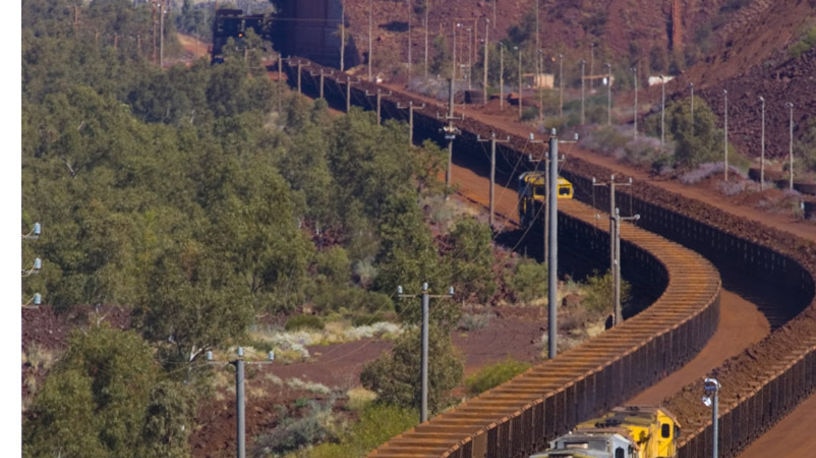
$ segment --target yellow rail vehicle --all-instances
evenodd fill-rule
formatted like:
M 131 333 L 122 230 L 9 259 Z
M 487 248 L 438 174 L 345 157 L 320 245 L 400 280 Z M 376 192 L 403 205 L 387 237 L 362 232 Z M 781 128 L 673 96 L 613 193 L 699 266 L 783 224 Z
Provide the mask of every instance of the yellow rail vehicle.
M 664 408 L 629 406 L 620 407 L 601 417 L 579 424 L 574 431 L 559 437 L 550 443 L 550 448 L 544 452 L 533 455 L 531 458 L 671 458 L 677 455 L 677 438 L 680 433 L 679 425 L 675 417 Z
M 542 171 L 530 171 L 521 174 L 518 179 L 518 192 L 519 218 L 520 224 L 524 229 L 532 225 L 543 216 L 543 210 L 546 206 L 546 198 L 548 190 L 547 179 L 546 173 Z M 558 177 L 557 186 L 557 198 L 562 199 L 572 199 L 574 194 L 573 183 L 562 177 Z

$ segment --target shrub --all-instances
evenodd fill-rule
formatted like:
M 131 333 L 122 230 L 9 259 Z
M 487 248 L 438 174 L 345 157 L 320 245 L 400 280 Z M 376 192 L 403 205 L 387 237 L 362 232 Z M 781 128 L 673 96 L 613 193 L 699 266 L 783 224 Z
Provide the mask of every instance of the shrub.
M 486 327 L 491 319 L 491 315 L 487 314 L 476 314 L 464 313 L 460 318 L 456 328 L 465 331 L 471 331 L 480 329 Z
M 303 329 L 324 330 L 324 324 L 320 318 L 313 315 L 301 314 L 289 318 L 285 325 L 285 330 L 290 331 Z
M 506 360 L 486 367 L 465 380 L 465 385 L 468 393 L 475 396 L 507 381 L 528 369 L 532 364 L 511 359 Z
M 315 401 L 305 401 L 309 406 L 299 406 L 306 411 L 305 415 L 299 418 L 293 418 L 284 406 L 279 408 L 279 414 L 280 422 L 277 427 L 265 434 L 259 436 L 255 441 L 255 451 L 254 456 L 265 456 L 270 453 L 283 453 L 300 449 L 309 445 L 333 439 L 333 429 L 331 411 L 331 404 L 333 400 L 321 405 Z
M 338 442 L 322 444 L 312 449 L 309 457 L 314 458 L 354 457 L 365 456 L 379 445 L 394 436 L 416 425 L 420 416 L 416 410 L 379 403 L 373 403 L 366 407 L 362 412 L 357 422 L 351 425 L 341 434 Z
M 505 279 L 508 286 L 519 302 L 531 302 L 535 300 L 546 296 L 548 287 L 547 280 L 547 266 L 543 263 L 539 263 L 534 260 L 526 258 L 520 259 L 513 272 L 507 275 Z

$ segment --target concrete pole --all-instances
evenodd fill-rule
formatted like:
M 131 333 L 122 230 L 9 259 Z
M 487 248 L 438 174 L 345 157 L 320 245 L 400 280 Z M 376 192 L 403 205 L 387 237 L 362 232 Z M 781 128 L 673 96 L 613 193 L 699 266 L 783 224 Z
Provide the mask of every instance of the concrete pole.
M 581 103 L 580 122 L 581 126 L 585 124 L 585 67 L 586 61 L 582 59 L 580 62 L 581 68 Z
M 608 98 L 607 103 L 608 113 L 608 117 L 607 124 L 611 126 L 611 86 L 612 82 L 611 77 L 611 64 L 606 62 L 605 66 L 607 69 L 607 78 Z
M 559 117 L 563 119 L 564 92 L 564 88 L 563 65 L 563 61 L 564 57 L 563 54 L 559 54 L 559 84 L 560 88 L 559 103 Z
M 488 73 L 489 61 L 488 57 L 489 41 L 489 27 L 490 21 L 486 17 L 485 22 L 485 36 L 484 47 L 483 70 L 483 104 L 487 104 L 489 98 L 488 95 Z
M 347 79 L 346 88 L 346 113 L 350 112 L 350 102 L 351 90 L 350 92 L 351 79 L 349 78 Z
M 723 90 L 724 98 L 724 180 L 728 182 L 728 93 L 726 89 Z
M 302 87 L 301 84 L 302 62 L 299 60 L 297 64 L 297 88 L 299 96 L 302 93 L 301 90 Z
M 691 100 L 690 105 L 691 125 L 692 137 L 694 134 L 694 120 L 694 85 L 695 84 L 691 83 L 689 84 L 690 88 L 690 94 Z
M 712 458 L 719 458 L 719 423 L 718 419 L 719 415 L 718 412 L 719 408 L 718 403 L 718 397 L 719 385 L 713 392 L 712 401 Z
M 759 99 L 761 103 L 761 153 L 760 176 L 760 190 L 762 191 L 764 188 L 764 180 L 765 158 L 765 101 L 764 97 L 760 96 Z
M 372 80 L 372 66 L 373 56 L 372 33 L 373 17 L 372 6 L 372 2 L 373 1 L 369 0 L 368 5 L 368 56 L 368 81 L 371 82 Z
M 613 295 L 614 300 L 615 326 L 623 323 L 621 301 L 621 263 L 620 248 L 621 218 L 619 209 L 616 207 L 613 214 L 614 232 L 614 239 L 613 248 L 615 264 L 614 269 Z
M 450 187 L 452 183 L 452 156 L 453 152 L 452 148 L 454 127 L 452 121 L 454 114 L 454 83 L 452 78 L 449 84 L 450 85 L 449 96 L 449 114 L 448 112 L 449 126 L 448 151 L 448 160 L 446 172 L 446 189 Z
M 638 100 L 638 76 L 637 67 L 633 67 L 632 70 L 634 74 L 634 89 L 635 93 L 634 100 L 634 111 L 633 109 L 634 126 L 633 131 L 634 139 L 637 139 L 638 135 Z
M 466 76 L 467 82 L 467 89 L 470 90 L 472 89 L 471 83 L 472 77 L 472 52 L 473 50 L 471 38 L 475 35 L 474 31 L 471 27 L 467 27 L 466 30 L 468 33 L 468 40 L 467 63 L 467 72 Z
M 549 160 L 550 164 L 549 171 L 549 189 L 547 197 L 550 226 L 549 241 L 548 280 L 548 353 L 550 359 L 555 359 L 557 352 L 557 259 L 558 226 L 557 217 L 557 188 L 558 166 L 558 139 L 554 128 L 550 137 Z
M 452 115 L 452 105 L 454 91 L 455 87 L 456 69 L 456 29 L 459 24 L 454 22 L 452 29 L 452 69 L 450 90 L 451 110 Z
M 491 147 L 491 161 L 489 191 L 489 225 L 492 231 L 495 221 L 494 217 L 495 211 L 494 212 L 495 204 L 495 178 L 496 156 L 496 145 L 497 141 L 495 132 L 492 132 L 490 137 Z M 478 142 L 482 142 L 489 140 L 476 137 Z M 501 142 L 509 142 L 509 136 L 507 139 Z
M 428 22 L 429 10 L 429 4 L 428 0 L 425 0 L 424 7 L 424 27 L 425 31 L 424 38 L 424 80 L 427 81 L 428 77 L 428 60 L 429 38 Z
M 793 103 L 789 102 L 787 104 L 790 113 L 789 120 L 789 169 L 790 173 L 789 184 L 789 189 L 793 190 L 794 165 L 793 150 Z
M 243 359 L 243 349 L 239 346 L 239 358 L 235 360 L 236 372 L 235 380 L 236 384 L 236 399 L 237 421 L 237 427 L 236 431 L 237 437 L 237 458 L 246 458 L 245 435 L 245 397 L 244 374 L 244 369 L 245 363 Z
M 664 75 L 661 75 L 661 147 L 664 147 L 665 143 L 665 79 Z
M 421 422 L 428 421 L 428 368 L 429 328 L 429 302 L 428 283 L 424 282 L 422 288 L 422 342 L 422 353 L 421 357 L 422 361 L 421 376 Z
M 322 68 L 320 69 L 319 80 L 319 85 L 320 83 L 319 92 L 319 97 L 320 99 L 324 99 L 324 73 Z
M 519 115 L 519 120 L 521 120 L 523 116 L 522 85 L 522 51 L 520 47 L 513 47 L 518 50 L 518 91 L 519 91 L 518 95 Z
M 499 41 L 500 57 L 500 66 L 499 79 L 500 99 L 499 103 L 500 107 L 500 111 L 503 110 L 503 88 L 504 84 L 503 75 L 503 52 L 504 48 L 503 44 Z
M 494 131 L 491 135 L 491 168 L 490 173 L 489 196 L 489 225 L 492 231 L 494 227 L 494 208 L 495 186 L 495 175 L 496 153 L 496 137 Z
M 163 68 L 164 44 L 164 27 L 165 5 L 165 1 L 161 0 L 159 4 L 160 4 L 160 12 L 159 10 L 160 18 L 160 26 L 159 37 L 160 47 L 159 56 L 160 68 Z
M 344 70 L 345 34 L 345 1 L 341 0 L 341 6 L 340 29 L 341 36 L 340 51 L 340 60 L 339 67 L 341 72 L 345 71 Z
M 408 76 L 407 77 L 409 87 L 411 82 L 412 68 L 412 44 L 411 40 L 412 34 L 411 35 L 412 0 L 406 0 L 407 10 L 408 34 L 408 48 L 407 52 L 408 56 L 408 64 L 407 68 Z

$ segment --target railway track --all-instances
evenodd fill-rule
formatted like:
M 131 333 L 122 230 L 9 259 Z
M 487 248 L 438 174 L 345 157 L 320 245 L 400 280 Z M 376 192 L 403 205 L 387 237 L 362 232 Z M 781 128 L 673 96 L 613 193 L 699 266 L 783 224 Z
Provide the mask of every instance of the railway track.
M 769 287 L 769 301 L 780 316 L 790 318 L 768 337 L 714 370 L 723 387 L 720 394 L 720 448 L 722 456 L 734 456 L 815 390 L 816 376 L 816 304 L 813 297 L 816 274 L 816 244 L 726 213 L 704 203 L 686 199 L 644 182 L 636 182 L 629 192 L 634 196 L 632 210 L 641 214 L 640 227 L 624 230 L 622 246 L 624 265 L 639 266 L 624 276 L 642 279 L 643 284 L 662 285 L 662 292 L 653 305 L 597 339 L 536 367 L 521 376 L 423 424 L 383 445 L 371 456 L 524 456 L 545 446 L 546 441 L 593 414 L 608 409 L 669 372 L 702 347 L 715 328 L 720 284 L 716 268 L 732 279 L 760 277 Z M 323 79 L 294 74 L 303 68 L 284 67 L 292 81 L 303 76 L 303 91 L 313 96 L 322 92 L 330 105 L 343 108 L 348 103 L 376 111 L 386 118 L 407 119 L 409 100 L 418 107 L 422 101 L 398 95 L 375 99 L 366 94 L 378 93 L 374 84 Z M 705 456 L 712 441 L 710 412 L 699 401 L 701 387 L 689 385 L 667 401 L 667 406 L 679 417 L 684 427 L 680 443 L 680 457 Z M 598 229 L 585 218 L 595 210 L 577 203 L 563 206 L 559 232 L 577 239 L 571 242 L 591 248 Z M 439 105 L 412 110 L 415 142 L 430 138 L 441 141 Z M 504 137 L 507 133 L 470 119 L 458 123 L 462 133 L 457 139 L 455 155 L 478 150 L 477 140 L 493 133 Z M 611 171 L 579 160 L 566 163 L 561 171 L 580 189 L 587 189 L 593 176 L 609 176 Z M 505 164 L 518 164 L 526 140 L 512 135 L 510 142 L 497 149 Z M 603 195 L 594 204 L 608 206 Z M 695 268 L 683 263 L 699 261 Z
M 626 224 L 621 232 L 628 245 L 622 251 L 623 259 L 639 258 L 639 262 L 650 265 L 648 277 L 640 280 L 642 286 L 663 291 L 655 303 L 623 324 L 580 346 L 536 366 L 518 377 L 459 406 L 453 411 L 440 414 L 415 429 L 393 439 L 369 456 L 375 457 L 466 456 L 526 456 L 546 446 L 546 439 L 565 433 L 574 423 L 614 406 L 680 366 L 699 351 L 716 328 L 719 311 L 720 278 L 714 266 L 695 253 L 648 231 Z M 560 232 L 571 240 L 566 244 L 578 246 L 589 237 L 596 238 L 596 210 L 577 201 L 566 201 L 559 204 L 563 212 L 559 217 Z M 603 249 L 600 244 L 591 251 Z

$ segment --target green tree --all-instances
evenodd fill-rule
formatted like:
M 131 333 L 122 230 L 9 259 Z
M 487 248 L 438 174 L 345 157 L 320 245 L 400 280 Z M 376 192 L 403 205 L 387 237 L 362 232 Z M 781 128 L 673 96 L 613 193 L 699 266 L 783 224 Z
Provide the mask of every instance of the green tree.
M 668 130 L 674 138 L 676 145 L 674 155 L 675 162 L 682 167 L 692 168 L 702 163 L 718 160 L 722 150 L 722 130 L 716 127 L 715 116 L 706 102 L 698 97 L 695 101 L 693 121 L 691 116 L 690 99 L 671 104 L 667 110 L 667 116 Z
M 492 269 L 493 258 L 492 243 L 492 234 L 489 227 L 473 217 L 463 217 L 455 222 L 453 229 L 449 235 L 450 252 L 446 253 L 446 258 L 451 266 L 451 275 L 453 286 L 462 293 L 482 303 L 486 302 L 495 292 L 495 281 Z
M 196 397 L 189 385 L 183 385 L 177 382 L 164 380 L 158 383 L 152 387 L 149 400 L 146 409 L 145 421 L 141 431 L 143 445 L 141 453 L 143 457 L 168 458 L 182 458 L 190 456 L 191 452 L 188 438 L 193 429 L 194 410 Z
M 438 278 L 437 254 L 429 230 L 426 226 L 414 195 L 408 193 L 392 194 L 386 196 L 379 225 L 379 232 L 382 240 L 376 260 L 380 271 L 375 281 L 375 288 L 381 291 L 395 291 L 398 285 L 419 285 L 429 279 Z
M 253 318 L 252 296 L 236 273 L 225 268 L 223 259 L 216 256 L 202 244 L 185 240 L 158 259 L 151 275 L 151 290 L 146 302 L 139 310 L 139 323 L 147 337 L 160 344 L 168 359 L 175 362 L 191 362 L 208 349 L 226 345 L 243 334 Z
M 391 352 L 366 365 L 361 373 L 360 379 L 364 387 L 377 393 L 382 402 L 405 407 L 415 408 L 421 404 L 421 347 L 419 328 L 414 328 L 398 338 Z M 428 378 L 429 382 L 428 405 L 430 412 L 435 413 L 450 405 L 450 390 L 459 385 L 463 376 L 463 364 L 456 354 L 447 331 L 437 326 L 431 325 L 429 331 L 429 345 Z
M 138 456 L 142 445 L 141 431 L 147 414 L 146 407 L 159 373 L 150 346 L 134 332 L 115 329 L 103 325 L 72 335 L 67 353 L 50 374 L 35 399 L 24 425 L 24 456 L 119 456 L 123 457 Z
M 512 273 L 505 275 L 505 281 L 517 300 L 524 303 L 528 303 L 544 297 L 548 294 L 548 271 L 546 263 L 539 263 L 533 259 L 527 258 L 520 258 L 516 264 Z

